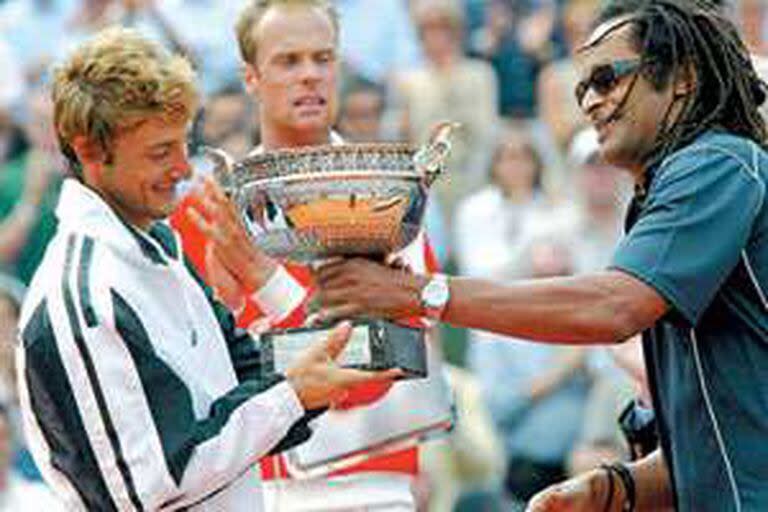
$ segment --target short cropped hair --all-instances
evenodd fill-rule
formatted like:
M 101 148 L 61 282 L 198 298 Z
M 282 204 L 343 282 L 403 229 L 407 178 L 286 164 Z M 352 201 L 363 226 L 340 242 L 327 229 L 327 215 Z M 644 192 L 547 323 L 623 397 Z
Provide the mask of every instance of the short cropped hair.
M 194 72 L 189 61 L 183 57 L 169 53 L 163 47 L 132 30 L 120 27 L 111 27 L 100 32 L 80 46 L 55 70 L 52 91 L 54 107 L 54 124 L 60 147 L 76 176 L 81 176 L 81 165 L 71 145 L 75 137 L 84 136 L 93 143 L 99 144 L 109 162 L 114 137 L 118 129 L 132 129 L 150 116 L 162 115 L 171 120 L 190 120 L 196 112 L 200 99 Z
M 328 0 L 249 0 L 242 10 L 236 23 L 235 29 L 242 61 L 247 64 L 255 64 L 258 51 L 258 45 L 256 29 L 267 11 L 272 7 L 289 6 L 303 6 L 319 8 L 327 15 L 332 24 L 336 38 L 338 39 L 339 29 L 339 17 L 338 12 L 332 1 Z

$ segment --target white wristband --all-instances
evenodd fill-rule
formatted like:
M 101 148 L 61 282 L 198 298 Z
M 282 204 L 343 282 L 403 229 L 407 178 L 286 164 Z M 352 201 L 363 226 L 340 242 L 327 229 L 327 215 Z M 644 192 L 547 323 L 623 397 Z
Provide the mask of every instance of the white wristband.
M 264 285 L 250 296 L 262 311 L 266 315 L 274 322 L 279 322 L 289 315 L 304 302 L 307 292 L 303 286 L 288 272 L 283 265 L 279 265 Z

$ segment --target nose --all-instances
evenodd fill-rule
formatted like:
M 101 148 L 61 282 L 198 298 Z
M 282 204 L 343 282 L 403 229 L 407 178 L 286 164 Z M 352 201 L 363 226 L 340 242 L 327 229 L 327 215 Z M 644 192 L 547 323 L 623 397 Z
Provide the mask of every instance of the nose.
M 176 181 L 180 181 L 188 179 L 192 176 L 193 169 L 188 158 L 186 149 L 178 152 L 171 166 L 170 170 L 172 178 Z
M 595 92 L 593 87 L 588 87 L 582 98 L 579 106 L 582 111 L 585 115 L 588 115 L 590 110 L 594 109 L 596 104 L 598 104 L 603 97 L 599 94 Z
M 580 109 L 586 118 L 590 120 L 594 120 L 598 111 L 605 100 L 605 97 L 597 93 L 590 86 L 587 90 L 583 97 L 579 106 Z
M 322 79 L 322 74 L 320 66 L 315 62 L 311 59 L 305 59 L 302 63 L 300 70 L 300 74 L 302 81 L 307 82 L 316 82 Z

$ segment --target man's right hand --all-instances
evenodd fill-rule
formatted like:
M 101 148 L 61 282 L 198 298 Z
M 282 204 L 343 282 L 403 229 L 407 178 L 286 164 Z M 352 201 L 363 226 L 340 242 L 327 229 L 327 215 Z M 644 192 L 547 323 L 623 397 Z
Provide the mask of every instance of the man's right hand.
M 609 499 L 608 493 L 610 489 L 608 474 L 603 470 L 592 470 L 583 474 L 547 488 L 535 495 L 530 501 L 525 512 L 589 512 L 605 510 L 620 510 L 620 505 L 623 501 L 622 485 L 615 481 L 614 494 L 610 501 L 611 507 L 606 509 Z
M 335 359 L 344 349 L 350 337 L 352 329 L 351 324 L 347 322 L 343 322 L 331 331 L 326 340 L 317 342 L 307 349 L 286 372 L 287 379 L 294 389 L 299 399 L 306 410 L 315 409 L 334 405 L 345 399 L 350 388 L 366 382 L 391 380 L 402 375 L 401 371 L 396 369 L 377 372 L 343 368 L 336 364 Z
M 204 182 L 202 189 L 196 191 L 198 200 L 195 207 L 187 209 L 186 215 L 212 243 L 212 251 L 216 261 L 233 277 L 242 288 L 245 295 L 249 295 L 262 287 L 278 267 L 277 263 L 252 243 L 234 205 L 212 178 L 208 178 Z

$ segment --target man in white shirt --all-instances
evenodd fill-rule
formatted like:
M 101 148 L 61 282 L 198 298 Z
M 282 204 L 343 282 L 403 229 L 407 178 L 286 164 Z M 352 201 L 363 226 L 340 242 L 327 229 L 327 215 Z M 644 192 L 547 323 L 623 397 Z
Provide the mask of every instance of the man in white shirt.
M 261 486 L 254 463 L 264 455 L 299 443 L 309 438 L 308 421 L 357 383 L 394 376 L 393 372 L 374 374 L 338 368 L 332 360 L 343 348 L 351 330 L 347 324 L 335 329 L 326 342 L 312 346 L 284 375 L 262 375 L 260 354 L 251 336 L 235 328 L 233 318 L 187 265 L 177 237 L 164 220 L 177 205 L 177 186 L 191 174 L 186 152 L 187 132 L 199 100 L 190 63 L 128 29 L 115 28 L 100 33 L 77 49 L 56 71 L 53 86 L 56 133 L 75 177 L 65 181 L 57 210 L 58 230 L 31 284 L 21 314 L 17 355 L 20 399 L 29 446 L 43 476 L 69 510 L 138 510 L 253 511 L 262 509 Z

